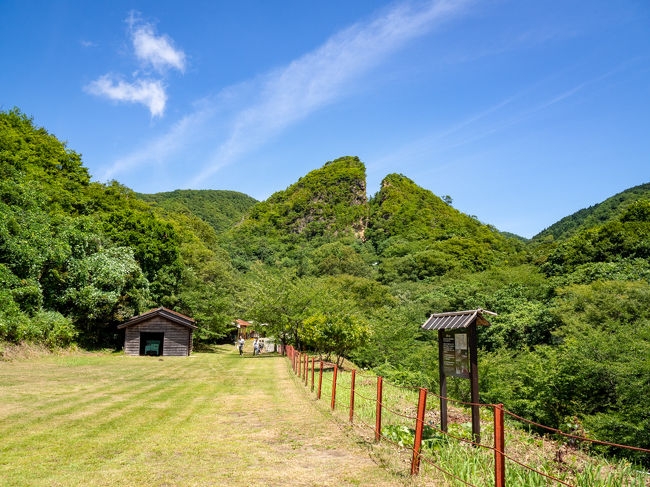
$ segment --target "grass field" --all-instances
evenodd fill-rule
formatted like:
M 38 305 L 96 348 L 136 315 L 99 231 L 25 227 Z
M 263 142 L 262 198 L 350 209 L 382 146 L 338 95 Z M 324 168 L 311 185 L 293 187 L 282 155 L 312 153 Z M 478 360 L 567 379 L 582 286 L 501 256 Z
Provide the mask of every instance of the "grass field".
M 127 357 L 120 355 L 88 355 L 54 356 L 0 363 L 0 485 L 20 486 L 167 485 L 405 485 L 410 480 L 379 465 L 375 455 L 336 421 L 300 387 L 289 372 L 286 360 L 276 356 L 240 357 L 229 347 L 222 347 L 215 353 L 196 354 L 189 358 L 167 358 Z

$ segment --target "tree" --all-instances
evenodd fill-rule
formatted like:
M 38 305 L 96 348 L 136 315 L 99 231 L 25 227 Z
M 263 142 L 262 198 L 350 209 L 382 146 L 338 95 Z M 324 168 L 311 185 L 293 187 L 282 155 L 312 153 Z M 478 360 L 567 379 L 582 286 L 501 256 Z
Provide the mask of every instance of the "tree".
M 283 269 L 269 269 L 258 263 L 253 268 L 249 275 L 245 286 L 239 298 L 239 308 L 245 317 L 268 325 L 267 333 L 273 336 L 283 345 L 293 345 L 299 349 L 303 349 L 302 336 L 303 321 L 306 317 L 306 312 L 313 298 L 313 292 L 311 284 L 311 278 L 298 278 L 295 271 Z

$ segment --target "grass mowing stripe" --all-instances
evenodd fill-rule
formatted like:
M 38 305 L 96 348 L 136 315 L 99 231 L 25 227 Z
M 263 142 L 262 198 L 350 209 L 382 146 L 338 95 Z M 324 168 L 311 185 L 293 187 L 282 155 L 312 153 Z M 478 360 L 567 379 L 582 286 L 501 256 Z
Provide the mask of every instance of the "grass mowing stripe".
M 154 433 L 164 422 L 165 428 L 170 428 L 180 423 L 181 418 L 177 415 L 191 406 L 191 402 L 181 400 L 187 396 L 186 385 L 182 384 L 166 391 L 166 403 L 171 403 L 161 407 L 151 408 L 150 402 L 141 404 L 137 408 L 131 409 L 124 415 L 116 417 L 105 423 L 95 432 L 89 432 L 75 439 L 79 441 L 92 440 L 84 444 L 91 444 L 95 443 L 99 446 L 80 455 L 74 451 L 74 459 L 83 461 L 96 456 L 108 456 L 104 454 L 115 451 L 115 446 L 126 442 L 130 444 L 145 436 L 142 434 L 149 431 Z M 109 430 L 110 425 L 120 429 L 121 437 L 115 438 L 114 431 Z M 145 410 L 147 414 L 137 414 Z M 114 438 L 111 442 L 107 438 Z
M 150 390 L 145 393 L 145 401 L 139 403 L 138 407 L 122 408 L 118 415 L 112 418 L 109 424 L 105 421 L 91 429 L 86 429 L 83 435 L 66 435 L 66 441 L 73 440 L 83 448 L 67 452 L 72 458 L 65 458 L 65 455 L 58 455 L 57 461 L 84 458 L 84 459 L 104 456 L 108 453 L 115 452 L 115 447 L 122 443 L 121 439 L 107 442 L 105 436 L 115 436 L 112 426 L 120 429 L 125 435 L 132 437 L 148 430 L 166 420 L 169 425 L 174 425 L 182 421 L 191 415 L 191 410 L 175 419 L 173 416 L 188 408 L 190 404 L 194 406 L 192 410 L 206 403 L 205 397 L 195 397 L 191 404 L 179 397 L 179 393 L 187 389 L 188 383 L 180 382 L 174 387 L 169 387 L 169 383 L 177 382 L 177 379 L 169 379 L 157 385 L 165 388 L 153 397 Z M 213 384 L 208 381 L 197 381 L 191 383 L 194 392 L 206 389 L 213 389 Z M 125 401 L 132 401 L 136 396 L 132 395 Z M 175 403 L 175 408 L 163 403 Z M 90 443 L 83 441 L 90 438 L 94 439 Z M 101 447 L 92 447 L 95 442 Z M 80 454 L 84 451 L 88 451 L 88 455 Z M 53 454 L 52 449 L 48 447 L 48 452 Z M 184 374 L 185 376 L 190 375 L 198 376 L 198 374 Z M 165 401 L 157 401 L 163 397 Z M 146 415 L 138 414 L 146 411 Z M 75 426 L 74 430 L 79 431 Z M 197 365 L 197 370 L 201 370 Z M 60 429 L 56 434 L 60 434 Z M 101 434 L 102 430 L 106 434 Z
M 33 417 L 35 412 L 44 412 L 43 417 L 48 418 L 54 413 L 62 413 L 70 409 L 70 404 L 72 403 L 78 406 L 99 401 L 105 398 L 105 396 L 118 394 L 127 391 L 134 386 L 130 383 L 134 380 L 131 376 L 126 382 L 123 375 L 119 376 L 114 377 L 110 376 L 104 376 L 104 380 L 110 381 L 105 386 L 92 388 L 92 394 L 87 393 L 87 389 L 83 389 L 56 400 L 44 400 L 36 395 L 35 399 L 40 399 L 37 407 L 33 408 L 28 408 L 28 415 L 24 410 L 18 413 L 8 415 L 2 418 L 3 423 L 11 424 L 19 427 L 28 422 L 37 422 L 40 416 Z M 160 379 L 166 377 L 164 370 L 160 370 L 158 374 L 149 376 L 150 379 Z M 84 401 L 76 400 L 78 398 L 92 396 L 88 400 Z M 31 400 L 32 398 L 23 397 L 23 403 Z M 65 407 L 58 409 L 56 407 L 64 404 Z M 7 433 L 11 431 L 11 430 L 0 430 Z M 145 373 L 144 369 L 143 371 L 135 371 L 139 373 Z M 132 376 L 135 372 L 130 370 Z M 137 380 L 141 380 L 140 376 Z M 7 395 L 5 392 L 5 399 Z
M 66 430 L 71 426 L 75 426 L 89 422 L 106 415 L 109 412 L 118 411 L 125 411 L 135 406 L 131 402 L 140 398 L 149 396 L 157 391 L 162 395 L 166 392 L 169 385 L 167 381 L 159 381 L 146 388 L 140 389 L 138 393 L 124 396 L 122 399 L 114 400 L 106 404 L 98 410 L 89 415 L 73 419 L 66 418 L 63 414 L 72 411 L 78 411 L 77 405 L 73 404 L 63 412 L 59 411 L 54 413 L 47 418 L 51 421 L 45 421 L 42 417 L 39 423 L 42 427 L 35 430 L 31 427 L 27 436 L 23 435 L 15 441 L 10 441 L 0 449 L 0 451 L 5 451 L 9 448 L 15 447 L 53 435 L 53 427 L 59 428 L 59 431 Z M 101 403 L 100 398 L 87 405 L 85 406 Z
M 103 450 L 95 445 L 102 445 L 103 449 L 125 442 L 124 433 L 128 433 L 132 425 L 150 419 L 150 414 L 145 415 L 137 413 L 154 410 L 150 405 L 151 400 L 131 405 L 118 411 L 106 419 L 100 422 L 94 422 L 94 427 L 80 428 L 78 424 L 49 431 L 37 437 L 31 437 L 29 442 L 23 442 L 19 449 L 12 450 L 16 453 L 12 459 L 8 453 L 2 461 L 14 465 L 25 462 L 32 466 L 32 476 L 38 478 L 47 478 L 53 466 L 68 462 L 76 458 L 82 458 L 86 455 L 96 456 L 98 450 Z M 150 396 L 152 401 L 167 394 L 174 396 L 176 391 L 180 391 L 186 387 L 182 382 L 173 388 L 162 389 L 154 396 Z M 58 443 L 54 441 L 63 434 L 66 441 Z M 120 429 L 122 434 L 115 436 L 116 428 Z M 105 438 L 114 438 L 113 442 L 108 442 Z M 75 445 L 74 450 L 69 447 Z
M 145 402 L 129 408 L 90 428 L 80 429 L 76 428 L 71 431 L 65 429 L 54 432 L 48 437 L 40 437 L 37 445 L 25 445 L 19 454 L 9 462 L 16 467 L 22 463 L 30 466 L 30 475 L 33 480 L 49 480 L 55 472 L 64 472 L 72 465 L 73 469 L 109 459 L 130 446 L 130 438 L 129 434 L 135 430 L 134 426 L 146 420 L 150 423 L 156 423 L 149 411 L 153 409 Z M 66 441 L 57 443 L 55 438 L 60 437 L 63 432 Z M 160 391 L 157 398 L 170 391 Z M 182 390 L 184 384 L 179 384 L 175 389 Z M 115 434 L 119 427 L 120 434 Z M 139 414 L 145 411 L 149 414 Z M 53 484 L 48 481 L 47 485 Z M 25 455 L 26 450 L 29 454 Z
M 33 427 L 33 426 L 50 420 L 56 416 L 63 416 L 66 414 L 80 411 L 81 408 L 99 403 L 105 402 L 111 397 L 117 397 L 133 389 L 133 384 L 119 384 L 115 383 L 111 388 L 103 388 L 100 393 L 87 394 L 83 393 L 69 396 L 61 400 L 57 407 L 44 409 L 41 414 L 35 416 L 28 414 L 23 414 L 22 420 L 17 421 L 14 416 L 3 418 L 1 422 L 11 425 L 7 428 L 0 428 L 0 434 L 7 435 L 21 430 L 28 426 Z

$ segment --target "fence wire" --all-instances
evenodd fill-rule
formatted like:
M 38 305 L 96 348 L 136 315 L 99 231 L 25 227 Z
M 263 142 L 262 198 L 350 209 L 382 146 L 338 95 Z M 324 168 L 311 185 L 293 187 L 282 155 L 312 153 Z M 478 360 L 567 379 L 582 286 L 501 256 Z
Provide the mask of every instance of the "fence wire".
M 408 413 L 405 409 L 409 408 L 408 403 L 412 405 L 416 397 L 415 392 L 419 392 L 421 388 L 394 384 L 381 379 L 382 388 L 394 388 L 399 394 L 382 394 L 381 398 L 365 395 L 369 391 L 378 392 L 379 377 L 355 369 L 355 380 L 353 389 L 351 371 L 344 369 L 336 364 L 313 357 L 301 354 L 296 357 L 297 352 L 291 347 L 287 347 L 288 358 L 293 362 L 296 375 L 300 372 L 300 381 L 305 383 L 304 374 L 315 374 L 314 384 L 321 384 L 320 388 L 321 398 L 333 397 L 335 392 L 335 399 L 332 403 L 333 408 L 340 407 L 349 411 L 354 425 L 360 424 L 374 432 L 377 437 L 399 448 L 413 453 L 413 461 L 420 460 L 433 467 L 445 475 L 466 485 L 475 487 L 469 482 L 442 468 L 414 446 L 406 447 L 383 434 L 383 428 L 400 424 L 415 426 L 420 422 L 441 434 L 477 448 L 490 451 L 507 459 L 523 468 L 563 485 L 573 487 L 572 485 L 554 476 L 541 471 L 492 446 L 467 439 L 445 431 L 426 419 L 426 411 L 436 409 L 428 406 L 429 401 L 425 398 L 423 419 Z M 521 421 L 566 437 L 599 444 L 650 453 L 647 449 L 597 440 L 575 435 L 528 420 L 502 408 L 503 413 Z M 467 402 L 439 395 L 425 389 L 429 396 L 465 406 L 476 406 L 494 409 L 499 405 Z M 365 421 L 377 420 L 377 411 L 381 411 L 381 419 L 376 426 L 372 426 Z M 313 372 L 310 368 L 304 370 L 305 357 L 309 368 L 314 358 Z M 309 379 L 304 385 L 309 386 Z M 302 369 L 299 365 L 302 359 Z M 336 370 L 336 384 L 334 380 Z

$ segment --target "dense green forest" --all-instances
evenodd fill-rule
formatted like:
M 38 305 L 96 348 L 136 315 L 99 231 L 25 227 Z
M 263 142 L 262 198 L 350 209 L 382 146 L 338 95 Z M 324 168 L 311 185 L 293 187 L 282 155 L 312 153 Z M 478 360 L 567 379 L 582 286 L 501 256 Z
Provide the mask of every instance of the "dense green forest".
M 257 201 L 253 198 L 240 192 L 220 190 L 174 190 L 176 191 L 147 194 L 136 193 L 137 197 L 147 202 L 153 203 L 168 210 L 184 212 L 188 210 L 194 215 L 211 225 L 217 234 L 222 233 L 239 221 L 243 216 Z
M 32 340 L 54 345 L 65 345 L 75 341 L 85 346 L 114 346 L 120 344 L 114 328 L 116 324 L 157 304 L 184 310 L 201 321 L 200 339 L 223 337 L 226 333 L 237 283 L 228 255 L 219 247 L 214 229 L 185 208 L 153 207 L 137 198 L 132 191 L 116 182 L 101 184 L 92 181 L 78 154 L 71 150 L 44 129 L 35 127 L 32 121 L 16 110 L 0 114 L 0 338 L 10 341 Z
M 116 324 L 147 308 L 162 305 L 196 317 L 200 327 L 196 341 L 212 342 L 228 338 L 235 317 L 269 325 L 262 330 L 287 343 L 336 358 L 346 357 L 399 383 L 437 387 L 437 336 L 420 328 L 429 313 L 482 307 L 499 313 L 479 335 L 482 401 L 504 403 L 510 410 L 547 425 L 582 431 L 604 440 L 650 448 L 650 413 L 647 407 L 650 382 L 650 202 L 646 183 L 561 221 L 530 241 L 506 234 L 455 209 L 452 205 L 399 173 L 386 176 L 378 192 L 368 199 L 364 164 L 356 156 L 332 160 L 261 203 L 235 192 L 180 191 L 140 196 L 116 182 L 93 183 L 79 155 L 17 110 L 0 113 L 0 339 L 9 342 L 38 341 L 55 347 L 75 343 L 88 347 L 120 347 Z M 468 397 L 467 381 L 457 380 L 450 384 L 451 395 Z
M 542 231 L 533 237 L 533 241 L 543 241 L 551 236 L 556 240 L 561 240 L 572 236 L 580 231 L 600 225 L 615 219 L 631 204 L 639 200 L 650 200 L 650 183 L 646 183 L 628 189 L 613 196 L 595 205 L 580 210 L 570 215 L 565 217 Z

